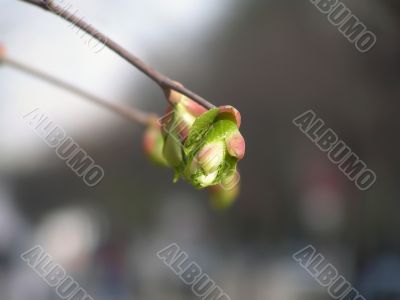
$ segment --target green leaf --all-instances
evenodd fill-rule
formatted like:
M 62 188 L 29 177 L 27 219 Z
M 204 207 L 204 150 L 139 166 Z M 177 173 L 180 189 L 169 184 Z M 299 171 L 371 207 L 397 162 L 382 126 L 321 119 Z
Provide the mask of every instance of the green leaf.
M 188 137 L 185 142 L 185 153 L 188 154 L 191 152 L 194 147 L 198 147 L 200 142 L 201 143 L 203 139 L 204 141 L 204 137 L 207 132 L 217 116 L 218 116 L 219 111 L 217 107 L 208 111 L 197 117 L 190 130 Z
M 236 171 L 237 159 L 229 155 L 226 150 L 226 139 L 238 130 L 236 123 L 230 119 L 220 119 L 214 118 L 211 114 L 205 117 L 197 125 L 196 131 L 190 132 L 192 140 L 186 143 L 184 152 L 187 159 L 186 167 L 183 173 L 183 177 L 194 186 L 197 188 L 202 188 L 211 185 L 219 184 L 226 176 L 230 176 Z M 202 167 L 192 170 L 192 163 L 198 151 L 206 145 L 221 141 L 224 145 L 224 161 L 218 168 L 216 175 L 213 179 L 210 178 L 211 173 L 206 172 Z M 207 177 L 212 180 L 208 183 L 207 182 Z
M 165 144 L 163 150 L 163 154 L 170 166 L 176 168 L 180 166 L 183 160 L 182 153 L 181 144 L 177 136 L 174 132 L 168 132 L 168 133 L 165 140 Z
M 217 121 L 216 121 L 207 133 L 206 136 L 205 142 L 208 143 L 213 142 L 217 140 L 224 140 L 229 136 L 234 133 L 238 131 L 237 125 L 234 121 L 227 119 L 222 119 Z
M 215 181 L 215 182 L 220 183 L 227 177 L 230 176 L 236 172 L 237 163 L 237 159 L 229 155 L 227 155 L 224 163 L 220 170 L 219 169 L 218 175 Z

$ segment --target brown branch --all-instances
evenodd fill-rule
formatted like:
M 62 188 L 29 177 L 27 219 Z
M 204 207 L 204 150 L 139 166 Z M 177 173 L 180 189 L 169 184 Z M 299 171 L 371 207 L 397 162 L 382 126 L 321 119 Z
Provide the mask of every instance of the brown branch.
M 143 61 L 131 53 L 107 36 L 99 31 L 89 24 L 69 12 L 65 9 L 49 0 L 20 0 L 35 5 L 62 17 L 62 18 L 78 27 L 93 37 L 133 65 L 159 85 L 159 86 L 167 95 L 170 89 L 178 91 L 193 100 L 207 108 L 214 108 L 214 105 L 198 95 L 183 86 L 179 83 L 171 79 L 145 64 Z
M 144 125 L 148 125 L 154 119 L 154 115 L 148 114 L 141 111 L 140 110 L 109 102 L 101 98 L 91 94 L 81 89 L 43 72 L 25 64 L 5 56 L 4 53 L 4 48 L 0 46 L 0 62 L 8 65 L 14 68 L 41 79 L 52 84 L 68 91 L 105 108 L 135 123 L 139 123 Z

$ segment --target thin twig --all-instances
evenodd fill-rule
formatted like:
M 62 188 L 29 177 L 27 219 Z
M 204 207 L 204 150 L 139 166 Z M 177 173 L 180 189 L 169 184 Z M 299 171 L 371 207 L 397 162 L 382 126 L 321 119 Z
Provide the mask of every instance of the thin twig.
M 179 92 L 207 108 L 214 108 L 214 105 L 198 95 L 183 86 L 179 83 L 171 79 L 145 64 L 143 61 L 131 53 L 107 36 L 96 29 L 88 23 L 72 14 L 66 9 L 64 9 L 50 0 L 20 0 L 35 5 L 62 17 L 62 18 L 78 27 L 93 37 L 133 65 L 145 74 L 160 86 L 162 90 L 166 93 L 171 89 Z
M 4 63 L 10 66 L 23 72 L 34 76 L 77 95 L 91 102 L 99 105 L 118 114 L 119 115 L 135 123 L 139 123 L 144 125 L 148 125 L 154 117 L 149 114 L 143 112 L 138 109 L 134 108 L 127 107 L 119 104 L 109 102 L 101 98 L 91 94 L 81 89 L 43 72 L 37 69 L 15 60 L 8 57 L 1 57 L 0 62 Z

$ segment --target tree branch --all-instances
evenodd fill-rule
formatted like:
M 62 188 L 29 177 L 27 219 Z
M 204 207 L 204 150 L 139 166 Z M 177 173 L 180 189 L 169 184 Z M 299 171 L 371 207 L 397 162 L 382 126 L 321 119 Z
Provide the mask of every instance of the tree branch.
M 154 116 L 143 112 L 138 109 L 128 107 L 114 103 L 109 102 L 101 98 L 91 94 L 81 89 L 43 72 L 13 59 L 9 58 L 4 55 L 4 49 L 2 51 L 0 48 L 0 52 L 3 52 L 3 55 L 0 54 L 0 63 L 4 63 L 14 68 L 50 83 L 61 88 L 79 96 L 91 102 L 99 105 L 127 119 L 132 122 L 147 125 L 156 117 Z
M 67 21 L 73 24 L 93 37 L 133 65 L 159 85 L 159 86 L 167 95 L 170 89 L 180 92 L 208 109 L 216 107 L 214 105 L 198 95 L 183 86 L 177 82 L 171 79 L 145 64 L 143 61 L 125 49 L 110 38 L 93 27 L 82 19 L 80 19 L 52 1 L 50 0 L 20 0 L 40 7 L 57 15 L 58 15 Z

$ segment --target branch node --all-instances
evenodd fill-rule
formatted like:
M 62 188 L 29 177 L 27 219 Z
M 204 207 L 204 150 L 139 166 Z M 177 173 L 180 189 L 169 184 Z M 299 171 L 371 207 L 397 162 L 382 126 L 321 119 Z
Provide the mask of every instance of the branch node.
M 210 109 L 215 107 L 214 105 L 195 93 L 184 87 L 184 86 L 177 83 L 168 77 L 160 73 L 146 64 L 140 59 L 131 53 L 114 41 L 83 20 L 78 18 L 67 10 L 64 10 L 61 6 L 54 4 L 52 0 L 20 0 L 37 6 L 38 6 L 59 16 L 68 22 L 72 23 L 102 43 L 102 39 L 106 40 L 105 46 L 106 46 L 138 69 L 159 85 L 162 90 L 171 89 L 184 95 L 206 108 Z

